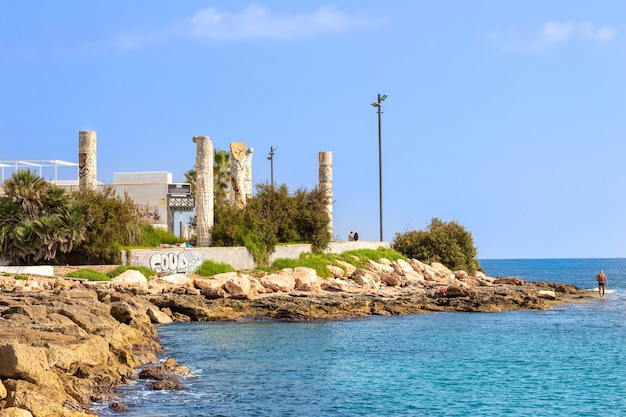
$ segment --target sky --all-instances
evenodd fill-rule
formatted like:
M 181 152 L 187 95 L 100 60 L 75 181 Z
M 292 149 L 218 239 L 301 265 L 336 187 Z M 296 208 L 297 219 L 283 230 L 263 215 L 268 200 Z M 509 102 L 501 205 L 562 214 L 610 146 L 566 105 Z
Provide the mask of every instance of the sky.
M 573 0 L 437 0 L 286 1 L 112 0 L 99 2 L 70 0 L 47 1 L 0 1 L 0 160 L 60 160 L 78 163 L 78 132 L 90 129 L 97 132 L 97 180 L 111 184 L 115 172 L 171 171 L 174 182 L 184 182 L 184 173 L 196 163 L 193 136 L 210 136 L 214 148 L 228 150 L 231 142 L 243 142 L 253 150 L 253 183 L 270 183 L 270 148 L 276 149 L 273 162 L 274 181 L 294 190 L 318 185 L 318 152 L 333 152 L 333 229 L 336 240 L 346 240 L 350 231 L 358 231 L 361 240 L 380 240 L 379 156 L 382 163 L 383 240 L 392 242 L 397 233 L 425 229 L 433 218 L 461 223 L 472 234 L 479 258 L 579 258 L 626 257 L 626 174 L 622 170 L 626 144 L 626 1 L 616 0 L 597 2 Z M 371 105 L 380 93 L 388 96 L 382 104 L 380 154 L 377 109 Z M 59 177 L 78 178 L 74 169 L 59 172 Z

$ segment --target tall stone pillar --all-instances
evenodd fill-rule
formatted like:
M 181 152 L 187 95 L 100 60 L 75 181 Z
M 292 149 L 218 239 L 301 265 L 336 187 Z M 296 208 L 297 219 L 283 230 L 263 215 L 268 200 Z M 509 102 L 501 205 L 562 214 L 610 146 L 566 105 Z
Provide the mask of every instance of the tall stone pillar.
M 333 232 L 333 215 L 332 192 L 332 152 L 328 151 L 324 152 L 319 152 L 319 185 L 320 189 L 325 196 L 325 203 L 329 219 L 328 229 L 332 240 Z
M 246 149 L 246 154 L 245 159 L 246 157 L 245 172 L 245 193 L 246 201 L 252 197 L 253 190 L 252 181 L 252 157 L 254 152 L 253 148 Z
M 193 136 L 193 142 L 197 144 L 196 157 L 196 229 L 197 239 L 196 246 L 201 247 L 207 247 L 211 245 L 211 232 L 214 224 L 213 167 L 213 146 L 209 137 L 205 136 Z
M 246 149 L 245 143 L 239 142 L 230 142 L 231 180 L 231 184 L 230 197 L 231 203 L 242 209 L 246 204 L 246 200 L 252 196 L 252 162 L 253 148 Z
M 96 142 L 96 131 L 79 131 L 79 192 L 87 190 L 96 190 L 97 186 L 97 174 L 96 163 L 97 159 Z

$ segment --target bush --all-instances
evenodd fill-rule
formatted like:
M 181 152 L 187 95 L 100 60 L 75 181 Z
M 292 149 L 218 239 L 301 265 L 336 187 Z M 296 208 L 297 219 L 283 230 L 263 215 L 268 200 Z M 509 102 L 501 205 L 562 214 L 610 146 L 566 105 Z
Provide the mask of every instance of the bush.
M 198 275 L 209 277 L 220 273 L 231 272 L 237 272 L 231 265 L 225 263 L 219 262 L 214 262 L 209 260 L 205 260 L 196 272 Z
M 20 274 L 17 274 L 13 277 L 17 280 L 28 280 L 28 276 Z
M 326 266 L 331 264 L 322 258 L 317 256 L 311 256 L 311 254 L 302 254 L 299 259 L 291 259 L 281 258 L 277 259 L 272 263 L 271 268 L 272 270 L 277 271 L 286 268 L 306 267 L 314 269 L 316 272 L 317 276 L 324 278 L 331 278 L 333 276 Z
M 132 266 L 125 265 L 121 265 L 106 274 L 110 279 L 114 278 L 118 276 L 124 272 L 130 269 L 132 270 L 136 270 L 140 272 L 148 279 L 149 279 L 153 276 L 157 275 L 157 272 L 147 267 L 143 266 L 138 266 L 130 265 Z
M 123 197 L 117 196 L 112 186 L 97 190 L 84 190 L 73 196 L 85 206 L 90 220 L 87 229 L 87 239 L 75 248 L 76 252 L 90 262 L 102 264 L 115 262 L 121 246 L 137 245 L 141 242 L 142 234 L 141 227 L 146 224 L 139 213 L 137 206 L 126 193 Z
M 311 244 L 315 253 L 326 247 L 331 238 L 328 228 L 330 219 L 325 209 L 325 195 L 317 188 L 309 192 L 300 188 L 291 196 L 285 184 L 274 188 L 268 184 L 257 185 L 256 195 L 250 198 L 243 209 L 225 205 L 215 205 L 215 223 L 212 233 L 212 239 L 215 246 L 245 246 L 260 266 L 267 266 L 271 254 L 278 243 L 288 243 L 305 242 Z
M 88 268 L 85 268 L 65 274 L 66 277 L 84 279 L 91 281 L 108 281 L 112 280 L 105 274 Z
M 439 262 L 452 270 L 464 270 L 470 274 L 475 273 L 480 267 L 478 260 L 476 259 L 477 251 L 474 245 L 472 235 L 465 228 L 455 221 L 447 223 L 439 219 L 434 218 L 425 230 L 407 232 L 403 234 L 397 233 L 394 239 L 393 248 L 407 257 L 417 259 L 425 263 Z
M 146 224 L 141 227 L 141 245 L 147 247 L 156 247 L 162 244 L 170 244 L 170 245 L 178 243 L 182 241 L 178 236 L 171 232 L 162 228 Z

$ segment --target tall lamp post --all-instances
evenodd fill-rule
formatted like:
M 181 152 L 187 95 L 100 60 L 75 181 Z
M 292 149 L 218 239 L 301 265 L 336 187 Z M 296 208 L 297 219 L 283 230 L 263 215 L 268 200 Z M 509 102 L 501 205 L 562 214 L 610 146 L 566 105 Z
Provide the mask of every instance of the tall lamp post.
M 269 158 L 268 156 L 267 159 L 270 160 L 271 168 L 271 184 L 272 188 L 274 187 L 274 183 L 273 164 L 273 160 L 274 154 L 277 149 L 278 148 L 273 148 L 271 145 L 270 150 Z
M 384 93 L 383 95 L 379 94 L 377 96 L 377 102 L 372 103 L 371 105 L 377 108 L 378 120 L 378 136 L 379 170 L 379 209 L 380 217 L 379 221 L 380 229 L 380 241 L 383 242 L 383 202 L 382 179 L 382 147 L 381 126 L 382 102 L 388 97 Z

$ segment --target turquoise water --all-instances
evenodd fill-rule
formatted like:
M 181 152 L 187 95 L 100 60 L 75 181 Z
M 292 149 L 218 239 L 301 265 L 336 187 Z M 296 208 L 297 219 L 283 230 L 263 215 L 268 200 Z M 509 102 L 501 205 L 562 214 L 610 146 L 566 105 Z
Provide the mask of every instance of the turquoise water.
M 608 275 L 610 292 L 604 302 L 594 298 L 588 303 L 558 307 L 552 310 L 497 313 L 448 313 L 307 323 L 181 323 L 159 327 L 159 334 L 166 353 L 194 370 L 194 375 L 184 380 L 187 390 L 172 392 L 146 390 L 144 380 L 120 390 L 121 399 L 130 409 L 124 416 L 487 416 L 626 416 L 626 290 L 626 259 L 578 260 L 484 260 L 480 262 L 489 276 L 515 275 L 523 279 L 571 283 L 582 288 L 595 289 L 595 275 L 601 267 Z M 101 407 L 98 411 L 102 416 L 115 414 Z

